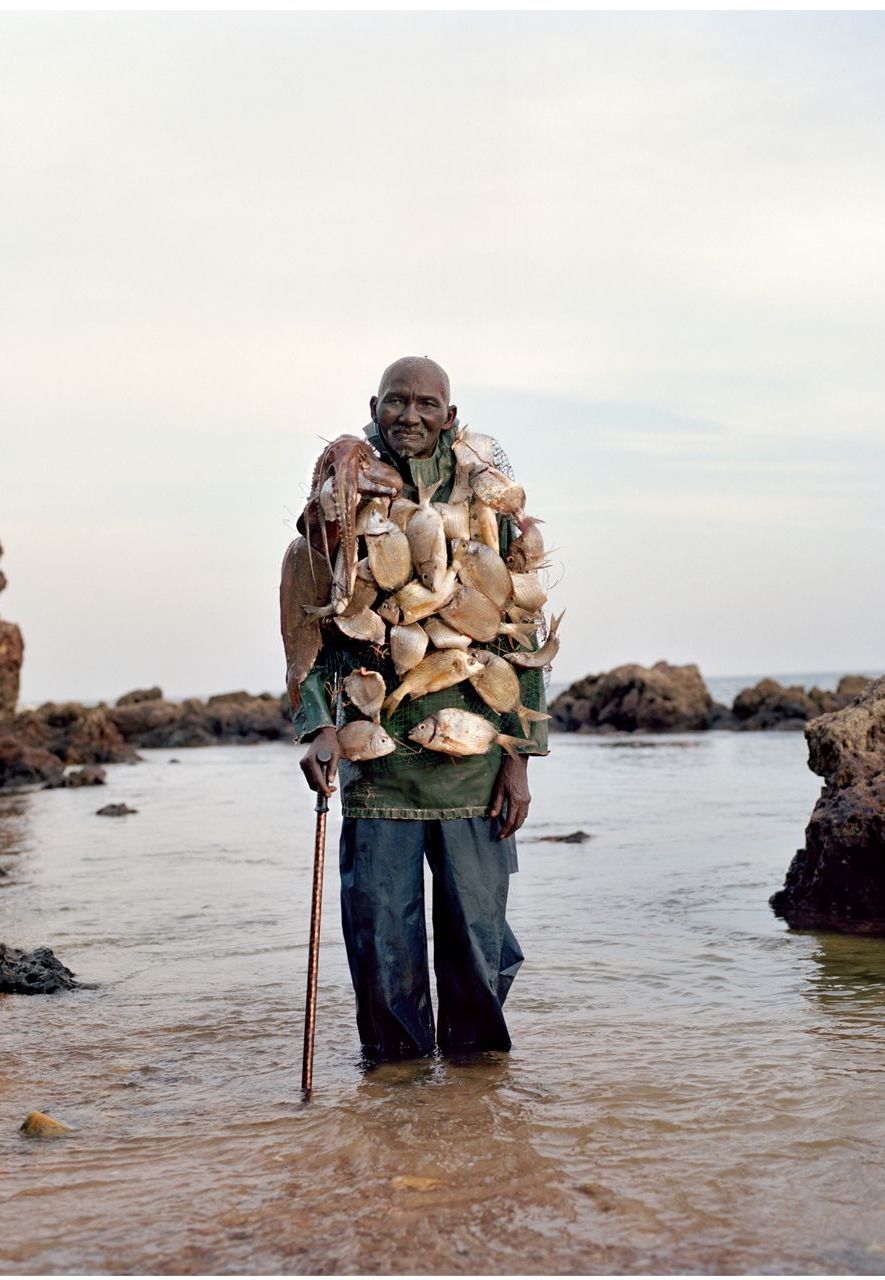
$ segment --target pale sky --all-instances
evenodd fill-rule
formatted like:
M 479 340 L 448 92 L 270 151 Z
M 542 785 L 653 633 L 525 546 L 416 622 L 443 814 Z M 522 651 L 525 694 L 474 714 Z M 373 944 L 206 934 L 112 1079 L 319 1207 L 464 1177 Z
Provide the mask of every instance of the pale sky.
M 706 674 L 885 668 L 885 18 L 879 14 L 551 14 L 516 13 L 0 14 L 0 536 L 9 583 L 0 614 L 21 624 L 27 645 L 22 699 L 115 697 L 132 686 L 159 682 L 170 696 L 284 687 L 277 596 L 287 508 L 298 511 L 320 438 L 360 430 L 381 368 L 399 355 L 429 353 L 449 369 L 462 420 L 501 439 L 554 548 L 552 604 L 567 609 L 556 682 L 629 661 L 697 661 Z

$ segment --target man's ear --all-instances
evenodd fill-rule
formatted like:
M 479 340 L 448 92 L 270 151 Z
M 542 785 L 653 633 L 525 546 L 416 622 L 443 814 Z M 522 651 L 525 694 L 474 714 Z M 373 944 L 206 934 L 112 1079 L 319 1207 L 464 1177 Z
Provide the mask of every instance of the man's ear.
M 446 421 L 446 429 L 449 429 L 453 425 L 458 413 L 456 405 L 449 405 Z
M 375 414 L 376 407 L 378 402 L 377 396 L 372 396 L 370 399 L 370 411 L 371 417 L 373 422 L 377 422 Z

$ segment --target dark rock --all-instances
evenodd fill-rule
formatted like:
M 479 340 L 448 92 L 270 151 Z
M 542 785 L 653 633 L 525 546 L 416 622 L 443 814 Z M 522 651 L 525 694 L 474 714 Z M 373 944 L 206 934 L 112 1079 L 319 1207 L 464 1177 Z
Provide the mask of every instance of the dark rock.
M 125 741 L 136 746 L 148 747 L 166 745 L 173 726 L 177 725 L 182 716 L 182 706 L 159 699 L 139 699 L 128 702 L 118 701 L 117 705 L 107 711 L 107 716 Z
M 815 686 L 808 690 L 800 686 L 785 687 L 774 679 L 765 679 L 739 692 L 733 703 L 732 711 L 736 727 L 741 730 L 801 730 L 808 721 L 826 713 L 837 711 L 846 706 L 865 689 L 869 682 L 867 678 L 859 676 L 844 676 L 840 681 L 836 691 L 821 690 Z
M 64 763 L 58 756 L 42 747 L 29 746 L 7 733 L 0 738 L 0 791 L 26 787 L 63 786 Z
M 135 689 L 128 692 L 120 697 L 115 704 L 117 708 L 123 707 L 149 701 L 163 701 L 163 696 L 161 688 L 157 686 L 144 689 Z
M 571 844 L 580 844 L 591 840 L 592 836 L 588 833 L 582 830 L 578 830 L 567 834 L 539 836 L 529 838 L 535 842 L 553 842 Z
M 78 703 L 46 703 L 32 711 L 21 713 L 13 722 L 12 731 L 17 739 L 29 745 L 42 747 L 54 753 L 67 764 L 113 763 L 128 762 L 136 758 L 133 748 L 127 745 L 110 717 L 106 707 L 88 708 Z
M 292 731 L 287 703 L 277 695 L 267 693 L 256 696 L 242 691 L 211 696 L 205 703 L 195 697 L 179 704 L 147 699 L 108 709 L 107 714 L 125 741 L 139 747 L 175 749 L 211 745 L 221 742 L 254 742 L 279 739 Z
M 243 690 L 222 693 L 210 696 L 206 703 L 207 707 L 212 707 L 227 703 L 247 703 L 252 701 L 256 697 Z
M 49 947 L 40 947 L 31 952 L 26 952 L 0 944 L 0 992 L 19 994 L 48 994 L 61 990 L 72 989 L 80 986 L 71 970 L 62 964 Z
M 553 700 L 549 708 L 555 728 L 573 732 L 625 731 L 672 732 L 708 729 L 714 704 L 696 665 L 673 666 L 665 662 L 658 662 L 651 668 L 629 663 L 597 676 L 589 676 L 577 682 Z
M 111 803 L 104 806 L 96 812 L 96 816 L 108 816 L 119 817 L 137 813 L 138 810 L 130 807 L 125 803 Z
M 805 834 L 805 847 L 797 852 L 787 872 L 784 887 L 770 898 L 770 906 L 792 927 L 855 933 L 885 935 L 885 677 L 866 683 L 862 694 L 847 707 L 816 718 L 805 726 L 810 768 L 825 779 L 825 786 L 815 806 Z
M 713 702 L 710 713 L 709 720 L 709 728 L 712 730 L 734 730 L 737 726 L 737 721 L 732 710 L 723 704 L 717 702 Z
M 871 682 L 869 677 L 857 675 L 845 675 L 839 681 L 836 692 L 837 698 L 846 698 L 853 701 L 861 696 Z M 830 708 L 836 710 L 841 708 Z
M 103 767 L 96 765 L 87 765 L 81 768 L 69 771 L 64 775 L 64 787 L 75 787 L 104 785 L 106 781 L 106 771 Z

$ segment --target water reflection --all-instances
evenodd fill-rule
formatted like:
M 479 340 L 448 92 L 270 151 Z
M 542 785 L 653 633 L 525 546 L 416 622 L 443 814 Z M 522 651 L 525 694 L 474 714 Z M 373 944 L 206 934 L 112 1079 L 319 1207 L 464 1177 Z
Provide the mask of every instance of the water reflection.
M 859 936 L 833 933 L 816 935 L 814 948 L 809 957 L 816 967 L 809 971 L 809 993 L 824 1011 L 843 1014 L 852 1009 L 867 1012 L 873 1019 L 879 1019 L 885 1009 L 885 938 Z
M 22 793 L 0 797 L 0 888 L 9 886 L 15 865 L 15 858 L 29 851 L 31 846 L 29 815 L 29 796 Z

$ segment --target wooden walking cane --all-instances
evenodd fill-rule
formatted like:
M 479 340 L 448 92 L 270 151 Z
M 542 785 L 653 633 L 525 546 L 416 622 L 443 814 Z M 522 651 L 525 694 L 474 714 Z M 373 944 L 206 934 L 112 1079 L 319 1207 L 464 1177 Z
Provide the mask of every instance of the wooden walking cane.
M 318 791 L 315 810 L 317 816 L 316 823 L 309 945 L 302 1073 L 302 1092 L 305 1101 L 309 1099 L 312 1090 L 317 994 L 317 986 L 325 848 L 326 824 L 328 809 L 328 798 L 322 791 Z M 328 783 L 328 768 L 332 754 L 327 751 L 319 751 L 316 758 L 321 770 L 324 783 Z

